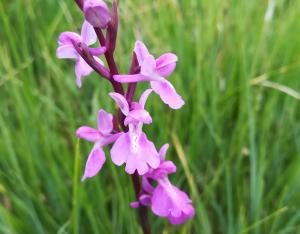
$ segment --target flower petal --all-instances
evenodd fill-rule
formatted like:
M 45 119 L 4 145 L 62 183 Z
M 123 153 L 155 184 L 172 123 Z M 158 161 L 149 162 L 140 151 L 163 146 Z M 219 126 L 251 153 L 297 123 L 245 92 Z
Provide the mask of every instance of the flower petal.
M 158 153 L 154 145 L 151 141 L 149 141 L 145 133 L 143 132 L 142 131 L 141 136 L 139 141 L 140 149 L 139 156 L 140 156 L 145 159 L 147 163 L 151 168 L 156 169 L 159 165 L 160 162 Z
M 144 108 L 147 100 L 150 94 L 152 93 L 153 89 L 148 89 L 144 91 L 139 100 L 139 104 L 140 104 L 142 108 Z
M 149 171 L 149 166 L 152 168 L 157 168 L 159 165 L 159 159 L 158 154 L 153 143 L 149 141 L 144 133 L 141 133 L 140 137 L 137 140 L 136 147 L 134 151 L 131 146 L 132 142 L 131 141 L 136 139 L 131 139 L 128 132 L 124 134 L 120 136 L 113 146 L 111 150 L 111 154 L 112 160 L 115 164 L 119 166 L 126 162 L 125 171 L 129 174 L 133 174 L 137 169 L 139 175 L 143 175 Z
M 118 93 L 112 92 L 108 94 L 113 98 L 113 99 L 119 107 L 124 115 L 127 116 L 129 112 L 129 106 L 127 100 L 126 101 L 125 97 Z
M 100 109 L 98 113 L 98 128 L 100 132 L 104 135 L 108 135 L 113 129 L 113 116 L 102 109 Z
M 140 63 L 141 69 L 141 74 L 145 76 L 152 76 L 150 75 L 154 74 L 154 72 L 156 67 L 156 63 L 155 58 L 151 55 L 149 55 L 144 58 L 144 60 Z
M 158 74 L 163 77 L 167 77 L 171 75 L 171 74 L 174 70 L 176 67 L 176 63 L 178 60 L 177 56 L 175 54 L 171 53 L 166 53 L 159 57 L 156 61 L 156 69 L 155 69 Z
M 127 173 L 132 174 L 133 174 L 135 170 L 137 170 L 139 175 L 143 175 L 149 171 L 149 169 L 148 164 L 151 168 L 156 169 L 159 165 L 159 159 L 158 154 L 154 145 L 151 141 L 149 141 L 145 133 L 142 132 L 138 140 L 136 148 L 136 151 L 130 150 L 130 154 L 128 155 L 128 159 L 126 163 L 126 167 L 125 169 Z M 132 141 L 135 141 L 135 139 L 130 139 L 132 145 Z
M 146 76 L 139 74 L 135 74 L 131 75 L 114 75 L 113 78 L 114 80 L 119 82 L 122 83 L 130 83 L 141 82 L 153 80 L 151 77 Z
M 164 188 L 160 185 L 158 185 L 154 191 L 151 202 L 152 204 L 151 208 L 154 214 L 159 216 L 166 217 L 167 217 L 170 211 L 171 208 L 172 210 L 172 202 L 168 194 Z
M 126 163 L 125 171 L 129 174 L 135 174 L 133 173 L 137 170 L 139 175 L 143 175 L 148 172 L 149 168 L 145 160 L 141 160 L 137 158 L 138 156 L 134 154 L 130 154 Z
M 171 161 L 165 161 L 161 163 L 158 168 L 154 170 L 149 173 L 148 172 L 148 177 L 153 179 L 156 180 L 165 178 L 168 174 L 171 174 L 176 172 L 176 168 L 175 164 Z
M 139 197 L 139 201 L 142 205 L 146 206 L 150 206 L 151 204 L 151 196 L 147 194 L 143 194 Z
M 98 141 L 101 137 L 101 136 L 98 130 L 87 126 L 83 126 L 79 128 L 78 129 L 76 132 L 76 136 L 80 138 L 84 139 L 91 142 L 95 142 Z
M 138 201 L 133 201 L 135 202 L 131 202 L 130 205 L 131 208 L 135 209 L 140 207 L 140 202 Z
M 159 167 L 159 170 L 164 171 L 165 174 L 169 174 L 177 172 L 176 171 L 176 165 L 171 161 L 165 161 L 161 163 Z
M 175 89 L 169 81 L 165 80 L 162 82 L 157 82 L 155 81 L 151 82 L 151 87 L 160 97 L 164 103 L 168 105 L 173 109 L 177 109 L 181 108 L 184 104 L 185 103 L 181 97 L 182 96 L 178 95 Z
M 172 225 L 179 225 L 184 223 L 188 220 L 192 218 L 194 216 L 195 212 L 194 208 L 191 209 L 193 209 L 192 213 L 188 214 L 188 215 L 183 213 L 179 216 L 177 217 L 170 215 L 169 214 L 168 219 Z
M 77 86 L 80 88 L 82 85 L 81 78 L 89 75 L 93 70 L 85 61 L 84 59 L 80 57 L 76 62 L 75 66 L 76 82 Z
M 124 133 L 122 132 L 118 132 L 120 133 L 113 134 L 106 136 L 104 136 L 101 138 L 100 145 L 102 147 L 106 146 L 113 143 L 114 142 Z
M 150 183 L 147 177 L 148 176 L 143 176 L 142 179 L 142 187 L 144 191 L 151 194 L 152 192 L 153 194 L 154 188 Z
M 113 163 L 117 165 L 118 166 L 120 166 L 126 162 L 127 158 L 130 153 L 130 141 L 129 137 L 127 133 L 125 133 L 121 135 L 114 144 L 110 152 Z
M 82 26 L 81 33 L 82 42 L 89 46 L 90 45 L 95 44 L 97 40 L 97 36 L 93 27 L 90 23 L 85 20 Z
M 141 65 L 141 64 L 145 58 L 146 56 L 150 55 L 148 50 L 144 44 L 144 43 L 140 41 L 136 41 L 134 51 L 137 57 L 137 59 L 140 65 Z
M 60 46 L 63 45 L 73 45 L 73 41 L 76 42 L 81 42 L 81 36 L 76 33 L 72 32 L 64 32 L 60 34 L 58 39 L 58 43 Z
M 98 174 L 98 173 L 102 168 L 103 164 L 104 164 L 106 159 L 103 151 L 99 146 L 98 144 L 95 144 L 89 156 L 85 167 L 85 171 L 83 177 L 82 176 L 82 181 L 86 180 L 85 179 L 93 177 Z
M 189 219 L 193 217 L 195 212 L 190 199 L 189 198 L 186 193 L 180 190 L 175 186 L 171 184 L 167 177 L 166 178 L 158 181 L 159 185 L 156 188 L 153 194 L 152 199 L 152 210 L 155 214 L 159 216 L 168 217 L 169 221 L 173 224 L 180 224 L 185 222 Z
M 62 45 L 57 48 L 56 53 L 56 57 L 62 59 L 66 59 L 64 58 L 71 59 L 78 59 L 79 56 L 77 52 L 73 46 L 74 45 L 68 44 L 66 45 Z
M 124 124 L 126 127 L 129 124 L 137 124 L 138 122 L 142 122 L 144 124 L 150 124 L 152 123 L 152 119 L 150 115 L 146 110 L 142 109 L 136 109 L 138 110 L 133 110 L 129 112 L 129 113 L 125 119 Z
M 159 151 L 159 154 L 161 162 L 163 162 L 165 160 L 167 151 L 168 151 L 169 145 L 170 144 L 164 144 Z
M 104 54 L 106 51 L 107 50 L 105 46 L 101 47 L 95 48 L 89 48 L 89 53 L 90 51 L 91 55 L 95 56 L 99 56 Z

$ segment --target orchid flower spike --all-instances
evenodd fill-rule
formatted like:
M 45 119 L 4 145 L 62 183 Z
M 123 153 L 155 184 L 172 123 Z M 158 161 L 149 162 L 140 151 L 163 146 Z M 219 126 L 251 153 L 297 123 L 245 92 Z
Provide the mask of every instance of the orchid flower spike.
M 111 150 L 111 154 L 112 160 L 116 165 L 120 166 L 125 163 L 126 163 L 125 171 L 129 174 L 133 174 L 137 170 L 138 174 L 142 175 L 148 172 L 150 168 L 158 168 L 160 160 L 158 153 L 153 143 L 149 141 L 146 135 L 142 130 L 143 124 L 149 124 L 153 121 L 150 115 L 144 108 L 146 101 L 152 90 L 148 88 L 142 95 L 138 103 L 133 102 L 130 107 L 124 96 L 117 93 L 110 93 L 110 95 L 120 108 L 121 112 L 126 116 L 124 124 L 129 127 L 129 131 L 122 134 L 114 144 Z
M 151 170 L 142 177 L 142 183 L 143 193 L 139 196 L 139 200 L 131 203 L 131 208 L 137 208 L 141 205 L 146 206 L 150 206 L 154 214 L 159 216 L 168 218 L 169 222 L 172 224 L 181 224 L 185 222 L 189 219 L 193 217 L 195 213 L 195 209 L 193 208 L 191 199 L 187 195 L 186 193 L 178 189 L 176 186 L 172 185 L 168 178 L 168 174 L 176 172 L 176 166 L 170 161 L 165 161 L 165 156 L 168 149 L 168 145 L 166 143 L 161 149 L 159 153 L 160 159 L 161 161 L 159 167 Z M 155 189 L 150 183 L 149 179 L 157 181 L 157 186 Z
M 89 46 L 97 42 L 97 37 L 95 32 L 92 26 L 86 21 L 84 21 L 81 31 L 81 35 L 73 32 L 64 32 L 60 34 L 58 41 L 58 47 L 56 51 L 56 56 L 61 59 L 75 59 L 76 62 L 75 65 L 76 83 L 79 88 L 82 85 L 81 78 L 89 75 L 93 70 L 85 61 L 80 55 L 74 47 L 74 43 L 78 44 L 83 43 Z M 97 56 L 101 55 L 105 53 L 106 49 L 104 46 L 99 48 L 91 48 L 90 51 L 93 56 L 95 60 L 103 66 L 103 63 Z
M 178 60 L 176 55 L 172 53 L 168 53 L 164 54 L 157 59 L 155 59 L 153 55 L 151 55 L 145 45 L 141 41 L 137 41 L 135 45 L 134 51 L 137 57 L 138 62 L 140 67 L 140 73 L 131 75 L 116 75 L 112 78 L 117 81 L 123 83 L 130 83 L 137 82 L 150 81 L 151 88 L 158 94 L 164 103 L 168 105 L 173 109 L 177 109 L 181 108 L 184 104 L 184 102 L 180 95 L 178 94 L 173 86 L 166 78 L 171 75 L 175 68 L 177 60 Z
M 104 147 L 112 143 L 119 137 L 121 133 L 112 134 L 113 126 L 113 118 L 112 114 L 108 114 L 108 113 L 101 109 L 98 113 L 98 130 L 87 126 L 83 126 L 79 128 L 76 132 L 77 136 L 91 142 L 95 143 L 93 148 L 89 155 L 88 159 L 86 163 L 85 170 L 82 180 L 83 182 L 87 178 L 91 178 L 98 174 L 106 160 L 103 148 Z
M 104 29 L 108 26 L 107 25 L 111 18 L 109 9 L 106 4 L 105 1 L 101 0 L 85 0 L 84 2 L 83 9 L 85 16 L 86 20 L 92 25 L 99 28 Z

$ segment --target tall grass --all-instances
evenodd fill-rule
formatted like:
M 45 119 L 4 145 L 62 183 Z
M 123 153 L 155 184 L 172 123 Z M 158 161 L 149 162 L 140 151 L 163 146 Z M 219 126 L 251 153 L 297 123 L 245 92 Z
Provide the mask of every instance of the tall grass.
M 186 101 L 185 107 L 179 111 L 168 110 L 154 95 L 148 103 L 155 123 L 145 130 L 158 147 L 169 140 L 171 147 L 168 157 L 178 164 L 178 173 L 171 177 L 172 182 L 191 194 L 197 211 L 196 218 L 184 225 L 172 228 L 165 220 L 150 215 L 153 233 L 266 233 L 291 234 L 300 232 L 300 110 L 299 100 L 300 84 L 300 46 L 299 39 L 300 25 L 299 18 L 300 0 L 277 0 L 273 9 L 273 1 L 203 0 L 143 0 L 120 0 L 121 24 L 116 58 L 123 72 L 127 71 L 135 39 L 143 39 L 156 56 L 162 52 L 173 51 L 178 55 L 179 61 L 176 73 L 170 78 Z M 0 1 L 0 202 L 0 233 L 141 233 L 135 211 L 127 205 L 135 199 L 130 177 L 108 160 L 100 174 L 94 179 L 81 184 L 80 178 L 91 144 L 77 140 L 74 134 L 76 128 L 83 124 L 95 125 L 95 116 L 100 107 L 113 112 L 115 107 L 106 93 L 112 89 L 95 74 L 85 79 L 82 90 L 76 89 L 73 63 L 55 59 L 56 40 L 59 32 L 69 30 L 79 30 L 83 18 L 73 1 L 44 0 Z

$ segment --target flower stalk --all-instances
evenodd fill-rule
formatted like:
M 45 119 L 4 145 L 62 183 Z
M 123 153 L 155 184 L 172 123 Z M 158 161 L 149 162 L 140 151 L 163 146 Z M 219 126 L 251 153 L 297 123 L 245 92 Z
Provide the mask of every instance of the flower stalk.
M 180 190 L 169 181 L 168 174 L 176 173 L 176 167 L 173 162 L 164 160 L 169 145 L 165 144 L 158 152 L 153 142 L 149 140 L 143 129 L 143 124 L 152 124 L 152 117 L 145 107 L 147 99 L 152 93 L 156 93 L 164 103 L 173 109 L 180 109 L 184 104 L 182 97 L 178 94 L 173 86 L 167 79 L 174 72 L 178 58 L 174 53 L 165 53 L 156 59 L 148 50 L 143 42 L 137 40 L 132 56 L 131 64 L 128 74 L 120 74 L 114 58 L 119 24 L 118 15 L 118 8 L 116 0 L 112 0 L 112 6 L 111 13 L 104 0 L 74 0 L 79 8 L 83 11 L 85 18 L 80 35 L 73 32 L 62 32 L 58 40 L 57 57 L 75 59 L 75 65 L 76 83 L 79 89 L 82 85 L 82 78 L 87 76 L 94 71 L 112 84 L 114 92 L 108 94 L 116 103 L 118 110 L 115 116 L 102 109 L 98 111 L 98 128 L 83 126 L 77 129 L 76 133 L 78 137 L 94 143 L 93 147 L 88 157 L 82 181 L 96 176 L 101 170 L 106 160 L 103 148 L 112 145 L 110 152 L 111 159 L 115 165 L 120 166 L 125 165 L 125 171 L 131 176 L 136 197 L 136 201 L 132 202 L 130 206 L 138 209 L 140 224 L 144 234 L 151 234 L 151 228 L 148 218 L 148 206 L 156 216 L 167 218 L 172 225 L 181 224 L 192 218 L 195 213 L 192 203 L 186 193 Z M 149 82 L 151 88 L 144 91 L 137 102 L 133 99 L 139 82 Z M 108 67 L 107 69 L 99 56 L 105 56 Z M 89 47 L 99 41 L 100 47 L 96 48 Z M 126 93 L 123 87 L 128 83 Z M 158 182 L 155 188 L 151 182 Z

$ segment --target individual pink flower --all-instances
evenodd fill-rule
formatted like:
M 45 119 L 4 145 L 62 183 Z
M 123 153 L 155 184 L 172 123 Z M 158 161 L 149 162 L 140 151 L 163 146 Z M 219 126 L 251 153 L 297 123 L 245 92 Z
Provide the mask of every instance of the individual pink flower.
M 113 126 L 113 116 L 101 109 L 98 113 L 98 130 L 87 126 L 83 126 L 79 128 L 76 132 L 77 136 L 91 142 L 95 143 L 93 148 L 88 157 L 85 168 L 84 174 L 82 178 L 82 181 L 88 178 L 94 177 L 101 169 L 106 160 L 103 148 L 104 147 L 114 142 L 120 135 L 120 133 L 112 134 Z
M 137 57 L 138 62 L 140 67 L 140 73 L 131 75 L 116 75 L 112 78 L 117 81 L 123 83 L 130 83 L 137 82 L 150 81 L 151 88 L 158 94 L 164 103 L 169 105 L 172 109 L 177 109 L 181 108 L 184 104 L 184 102 L 180 95 L 178 94 L 173 86 L 166 78 L 171 75 L 175 68 L 177 60 L 178 60 L 176 55 L 172 53 L 168 53 L 164 54 L 157 59 L 155 59 L 153 55 L 151 55 L 145 45 L 141 41 L 137 41 L 135 45 L 134 51 Z
M 167 217 L 171 224 L 181 224 L 192 218 L 194 216 L 195 212 L 194 208 L 193 208 L 191 199 L 187 195 L 186 193 L 180 190 L 175 186 L 171 184 L 168 178 L 158 180 L 159 185 L 155 189 L 152 195 L 151 204 L 151 208 L 154 214 L 163 217 Z
M 111 18 L 109 9 L 106 4 L 105 1 L 101 0 L 85 0 L 84 2 L 83 9 L 85 16 L 86 20 L 92 25 L 95 27 L 98 27 L 104 29 L 107 27 L 107 23 L 109 22 Z
M 129 128 L 128 132 L 122 134 L 114 144 L 111 150 L 111 154 L 112 160 L 116 165 L 120 166 L 125 163 L 126 163 L 125 171 L 129 174 L 133 174 L 137 170 L 138 174 L 142 175 L 148 172 L 150 168 L 157 168 L 160 162 L 158 153 L 153 143 L 149 141 L 146 135 L 142 130 L 143 124 L 149 124 L 153 121 L 150 115 L 144 108 L 147 99 L 152 90 L 148 88 L 142 95 L 138 103 L 133 102 L 130 107 L 124 96 L 117 93 L 110 93 L 110 95 L 118 105 L 123 114 L 126 116 L 124 123 Z
M 87 21 L 84 21 L 81 31 L 81 35 L 73 32 L 64 32 L 60 34 L 58 41 L 58 47 L 56 51 L 56 56 L 61 59 L 75 59 L 76 62 L 75 65 L 76 83 L 79 88 L 82 85 L 81 78 L 89 75 L 93 70 L 85 61 L 80 55 L 74 47 L 74 43 L 83 43 L 89 46 L 96 43 L 97 37 L 93 28 Z M 106 49 L 104 46 L 99 48 L 90 48 L 90 52 L 94 57 L 95 60 L 103 66 L 103 63 L 97 56 L 101 55 L 105 53 Z
M 151 169 L 148 173 L 143 176 L 142 180 L 142 184 L 143 192 L 140 196 L 138 201 L 131 203 L 131 208 L 137 208 L 141 205 L 147 206 L 151 206 L 153 213 L 159 216 L 163 217 L 167 217 L 171 224 L 181 224 L 185 222 L 194 216 L 195 212 L 194 208 L 193 208 L 191 199 L 187 195 L 186 193 L 178 189 L 176 186 L 172 185 L 168 178 L 168 174 L 175 173 L 176 171 L 176 166 L 170 161 L 165 161 L 165 155 L 169 146 L 166 143 L 161 149 L 159 153 L 160 157 L 161 163 L 159 167 L 155 169 Z M 155 188 L 151 185 L 150 180 L 156 180 L 158 185 Z

